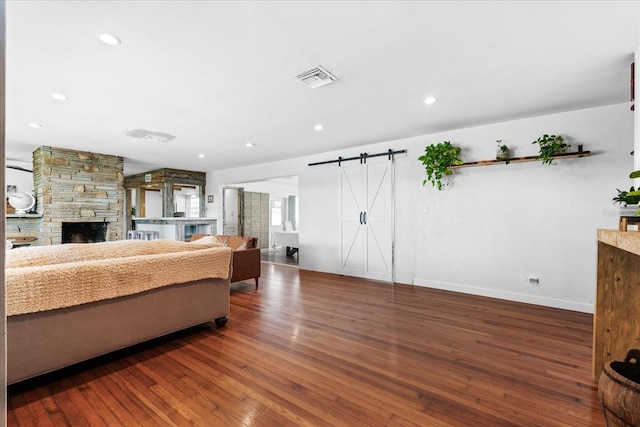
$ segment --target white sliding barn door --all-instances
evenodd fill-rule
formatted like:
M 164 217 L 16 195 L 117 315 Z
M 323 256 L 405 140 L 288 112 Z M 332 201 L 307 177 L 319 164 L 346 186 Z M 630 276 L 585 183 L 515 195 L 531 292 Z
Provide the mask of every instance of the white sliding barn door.
M 363 213 L 366 209 L 365 166 L 358 165 L 341 167 L 341 196 L 340 213 L 341 235 L 341 273 L 346 275 L 362 277 L 364 272 L 364 251 L 365 245 L 363 221 Z
M 392 195 L 392 161 L 386 161 L 385 163 L 369 164 L 367 168 L 367 209 L 365 213 L 366 246 L 365 257 L 365 277 L 389 282 L 393 281 L 393 268 L 392 264 L 393 250 Z
M 359 165 L 341 167 L 341 204 L 340 208 L 341 228 L 341 264 L 340 269 L 342 274 L 393 282 L 392 254 L 393 249 L 392 180 L 392 163 L 388 160 L 384 162 L 375 162 Z

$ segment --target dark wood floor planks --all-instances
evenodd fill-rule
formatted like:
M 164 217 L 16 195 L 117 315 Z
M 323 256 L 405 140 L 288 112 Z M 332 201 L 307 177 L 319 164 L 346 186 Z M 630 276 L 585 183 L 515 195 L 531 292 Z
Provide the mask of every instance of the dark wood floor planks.
M 232 284 L 230 317 L 226 328 L 198 327 L 9 388 L 7 420 L 10 426 L 55 425 L 93 425 L 327 426 L 604 426 L 596 385 L 590 378 L 592 315 L 423 288 L 417 288 L 299 270 L 295 267 L 263 263 L 260 289 L 248 282 Z

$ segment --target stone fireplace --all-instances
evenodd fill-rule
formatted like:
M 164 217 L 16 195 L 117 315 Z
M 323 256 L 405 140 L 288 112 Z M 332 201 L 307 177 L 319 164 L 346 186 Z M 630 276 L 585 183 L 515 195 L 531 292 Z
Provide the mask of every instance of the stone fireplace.
M 122 240 L 124 230 L 124 188 L 123 157 L 43 146 L 33 152 L 34 189 L 37 202 L 37 213 L 42 216 L 40 225 L 39 240 L 41 245 L 50 245 L 73 242 L 90 241 L 105 241 Z

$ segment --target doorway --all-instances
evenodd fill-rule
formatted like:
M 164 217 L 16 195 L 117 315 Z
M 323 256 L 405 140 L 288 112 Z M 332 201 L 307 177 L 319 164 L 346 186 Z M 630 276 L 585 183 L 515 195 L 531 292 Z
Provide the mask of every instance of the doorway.
M 273 178 L 261 181 L 238 183 L 231 186 L 222 188 L 237 188 L 241 186 L 244 192 L 243 198 L 245 203 L 241 205 L 241 218 L 249 218 L 249 213 L 243 214 L 242 210 L 254 209 L 254 202 L 255 196 L 260 195 L 260 212 L 266 212 L 266 217 L 261 216 L 260 235 L 261 259 L 265 262 L 297 266 L 299 254 L 289 248 L 290 255 L 287 255 L 287 244 L 277 241 L 274 237 L 276 233 L 287 232 L 297 233 L 300 227 L 300 222 L 298 204 L 298 176 L 293 176 Z M 247 205 L 248 195 L 251 195 L 251 207 Z M 248 226 L 245 221 L 243 229 L 248 232 Z M 266 194 L 267 200 L 263 199 Z
M 222 234 L 236 236 L 240 235 L 240 231 L 242 230 L 242 222 L 241 211 L 242 213 L 243 188 L 239 187 L 229 187 L 225 186 L 223 189 L 223 211 Z

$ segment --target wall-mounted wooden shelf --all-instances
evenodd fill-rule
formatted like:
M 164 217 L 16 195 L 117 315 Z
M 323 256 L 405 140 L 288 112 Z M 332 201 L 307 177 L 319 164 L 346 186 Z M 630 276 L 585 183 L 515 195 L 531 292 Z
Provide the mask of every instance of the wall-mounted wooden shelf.
M 505 164 L 505 160 L 494 160 L 482 160 L 474 162 L 469 162 L 458 165 L 451 166 L 451 169 L 457 169 L 466 167 L 481 166 L 496 165 L 501 164 Z M 552 157 L 555 159 L 563 159 L 583 157 L 587 157 L 591 155 L 591 151 L 582 151 L 578 152 L 571 152 L 557 155 Z M 542 161 L 536 156 L 528 156 L 524 157 L 520 157 L 510 158 L 510 163 L 516 163 L 538 161 Z
M 42 218 L 42 214 L 38 214 L 18 213 L 10 213 L 12 214 L 7 213 L 5 216 L 7 217 L 5 218 Z

